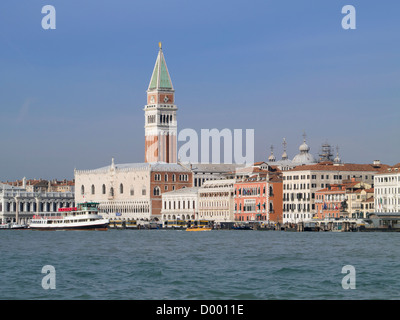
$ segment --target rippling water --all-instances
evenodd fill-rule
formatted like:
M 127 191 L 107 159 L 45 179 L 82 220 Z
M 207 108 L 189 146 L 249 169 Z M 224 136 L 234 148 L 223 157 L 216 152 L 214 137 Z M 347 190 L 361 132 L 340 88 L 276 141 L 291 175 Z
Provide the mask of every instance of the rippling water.
M 63 231 L 47 232 L 24 230 L 1 230 L 0 235 L 0 299 L 164 299 L 253 299 L 400 299 L 400 233 L 332 233 L 257 231 L 227 231 L 193 232 L 165 230 L 110 230 L 105 232 L 85 231 Z M 353 265 L 356 271 L 356 289 L 342 289 L 342 267 L 346 265 Z M 53 265 L 56 272 L 56 289 L 43 289 L 41 283 L 44 276 L 41 272 L 44 265 Z

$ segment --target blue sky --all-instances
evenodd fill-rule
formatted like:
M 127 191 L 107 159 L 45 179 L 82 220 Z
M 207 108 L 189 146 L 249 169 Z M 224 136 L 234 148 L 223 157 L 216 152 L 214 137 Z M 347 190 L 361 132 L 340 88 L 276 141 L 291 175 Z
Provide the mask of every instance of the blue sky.
M 144 106 L 146 102 L 146 92 L 158 51 L 158 42 L 162 40 L 164 53 L 175 90 L 178 109 L 178 129 L 255 129 L 255 161 L 266 160 L 272 144 L 278 159 L 283 152 L 281 142 L 286 137 L 289 158 L 296 156 L 304 130 L 307 134 L 307 141 L 314 155 L 318 154 L 321 144 L 327 141 L 334 146 L 339 145 L 342 161 L 354 163 L 370 163 L 377 158 L 388 164 L 400 163 L 400 40 L 399 2 L 393 1 L 326 1 L 314 0 L 280 1 L 156 0 L 150 1 L 96 0 L 74 1 L 3 0 L 0 4 L 0 135 L 0 180 L 13 180 L 23 178 L 73 178 L 73 169 L 88 169 L 109 165 L 113 156 L 117 163 L 142 162 L 144 158 Z M 342 7 L 350 3 L 356 8 L 357 30 L 345 30 L 341 27 Z M 49 4 L 56 8 L 56 30 L 45 30 L 41 28 L 42 7 Z

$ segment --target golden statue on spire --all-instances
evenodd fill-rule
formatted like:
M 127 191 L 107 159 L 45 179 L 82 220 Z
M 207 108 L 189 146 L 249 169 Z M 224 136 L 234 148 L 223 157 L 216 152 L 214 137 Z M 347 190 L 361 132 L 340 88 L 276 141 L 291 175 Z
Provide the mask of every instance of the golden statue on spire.
M 159 42 L 159 48 L 162 49 L 162 42 Z

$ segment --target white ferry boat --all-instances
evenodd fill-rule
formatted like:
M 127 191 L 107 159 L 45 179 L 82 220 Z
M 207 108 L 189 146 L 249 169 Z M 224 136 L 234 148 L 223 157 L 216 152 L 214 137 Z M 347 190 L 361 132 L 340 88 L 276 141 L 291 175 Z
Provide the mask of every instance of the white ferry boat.
M 109 220 L 102 217 L 98 212 L 98 203 L 92 202 L 86 202 L 84 203 L 79 203 L 77 207 L 69 208 L 60 208 L 57 214 L 35 215 L 31 221 L 29 227 L 30 229 L 39 230 L 108 230 Z

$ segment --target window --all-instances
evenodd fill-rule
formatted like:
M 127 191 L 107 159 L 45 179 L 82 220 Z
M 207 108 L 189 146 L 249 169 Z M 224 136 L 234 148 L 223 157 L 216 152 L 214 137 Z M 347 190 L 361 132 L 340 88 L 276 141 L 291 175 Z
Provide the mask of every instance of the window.
M 134 189 L 132 186 L 130 190 L 130 195 L 133 196 L 134 194 Z
M 106 194 L 106 188 L 104 183 L 102 186 L 102 194 Z
M 154 186 L 153 193 L 154 196 L 159 196 L 160 194 L 160 189 L 157 185 L 155 188 Z
M 146 195 L 146 190 L 144 186 L 142 189 L 142 195 Z
M 83 185 L 81 187 L 81 195 L 84 195 L 85 191 L 85 189 Z
M 121 182 L 120 186 L 119 190 L 120 188 L 120 194 L 123 194 L 123 185 Z
M 95 193 L 95 187 L 93 184 L 91 187 L 91 194 L 94 195 Z
M 110 189 L 110 196 L 113 197 L 114 195 L 114 190 L 112 186 Z

